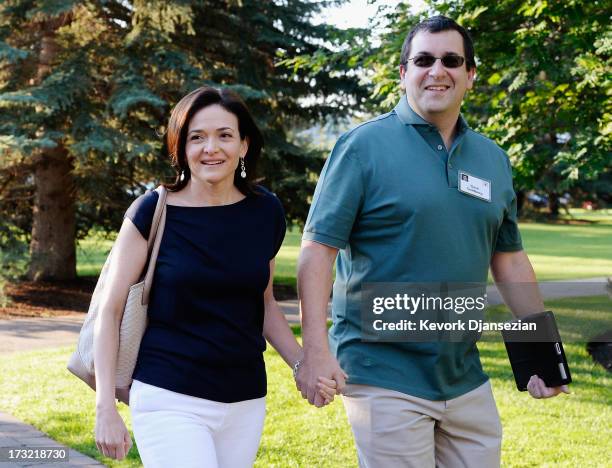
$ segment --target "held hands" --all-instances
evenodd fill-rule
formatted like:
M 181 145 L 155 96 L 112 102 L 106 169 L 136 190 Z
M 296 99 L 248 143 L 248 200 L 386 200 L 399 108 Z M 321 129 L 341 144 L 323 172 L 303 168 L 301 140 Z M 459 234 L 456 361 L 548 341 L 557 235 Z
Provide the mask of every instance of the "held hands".
M 345 382 L 348 377 L 340 367 L 336 359 L 328 352 L 321 352 L 317 354 L 309 354 L 304 357 L 295 374 L 296 385 L 298 389 L 302 394 L 303 398 L 308 399 L 309 403 L 317 407 L 321 407 L 332 402 L 335 394 L 339 394 L 343 392 L 345 387 Z
M 317 391 L 319 396 L 323 398 L 323 402 L 322 406 L 325 406 L 332 402 L 333 402 L 336 392 L 337 385 L 336 381 L 319 376 L 317 382 Z
M 97 411 L 96 418 L 95 433 L 96 445 L 98 449 L 104 456 L 115 459 L 120 460 L 126 457 L 132 445 L 132 440 L 123 420 L 115 407 Z
M 547 387 L 544 381 L 536 375 L 532 375 L 527 385 L 527 389 L 529 393 L 533 398 L 537 399 L 548 398 L 556 396 L 562 392 L 568 394 L 570 393 L 569 389 L 567 385 L 563 385 L 558 387 Z

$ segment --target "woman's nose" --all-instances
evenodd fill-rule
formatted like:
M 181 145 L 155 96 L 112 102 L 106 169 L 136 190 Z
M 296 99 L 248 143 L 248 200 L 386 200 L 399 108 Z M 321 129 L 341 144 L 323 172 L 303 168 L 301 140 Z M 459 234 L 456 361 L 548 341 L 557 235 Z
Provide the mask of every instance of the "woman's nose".
M 216 151 L 217 147 L 217 142 L 215 138 L 208 138 L 204 147 L 205 152 L 209 153 L 213 153 Z

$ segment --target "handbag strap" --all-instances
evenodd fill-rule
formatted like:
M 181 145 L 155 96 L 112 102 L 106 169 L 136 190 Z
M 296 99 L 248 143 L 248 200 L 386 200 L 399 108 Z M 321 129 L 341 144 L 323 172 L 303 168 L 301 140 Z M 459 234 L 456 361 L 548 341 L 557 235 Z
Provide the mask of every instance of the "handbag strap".
M 148 241 L 148 248 L 149 258 L 146 273 L 144 279 L 144 285 L 142 299 L 142 305 L 147 305 L 149 301 L 149 297 L 157 258 L 165 226 L 166 214 L 166 200 L 167 192 L 166 188 L 160 185 L 157 189 L 159 196 L 152 222 L 151 229 Z
M 165 206 L 167 191 L 164 187 L 160 185 L 156 190 L 158 193 L 158 198 L 155 210 L 153 216 L 150 231 L 148 238 L 147 245 L 147 256 L 150 257 L 157 235 L 162 215 L 162 211 L 164 210 Z

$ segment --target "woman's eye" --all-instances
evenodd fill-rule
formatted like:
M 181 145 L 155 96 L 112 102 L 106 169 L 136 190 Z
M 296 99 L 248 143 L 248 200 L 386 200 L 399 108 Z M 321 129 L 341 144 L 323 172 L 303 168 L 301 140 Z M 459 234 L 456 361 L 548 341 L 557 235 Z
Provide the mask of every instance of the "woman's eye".
M 222 134 L 221 136 L 225 138 L 226 137 L 230 137 L 233 135 L 226 133 Z
M 194 135 L 192 136 L 191 136 L 190 140 L 202 139 L 201 138 L 201 136 L 199 135 Z

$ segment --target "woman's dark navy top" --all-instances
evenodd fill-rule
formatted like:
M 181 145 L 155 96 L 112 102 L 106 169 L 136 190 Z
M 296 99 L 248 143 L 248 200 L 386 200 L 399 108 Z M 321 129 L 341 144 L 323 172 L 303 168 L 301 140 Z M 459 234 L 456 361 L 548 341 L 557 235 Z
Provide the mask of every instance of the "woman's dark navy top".
M 179 393 L 220 402 L 234 402 L 263 397 L 266 393 L 266 375 L 263 353 L 267 345 L 263 336 L 264 304 L 263 295 L 269 280 L 269 264 L 281 246 L 286 230 L 283 208 L 277 196 L 258 186 L 259 195 L 250 195 L 238 202 L 230 205 L 199 207 L 167 206 L 166 222 L 156 264 L 148 311 L 149 322 L 140 347 L 134 378 L 140 381 Z M 148 238 L 158 197 L 157 192 L 151 191 L 136 199 L 126 214 L 144 237 Z

